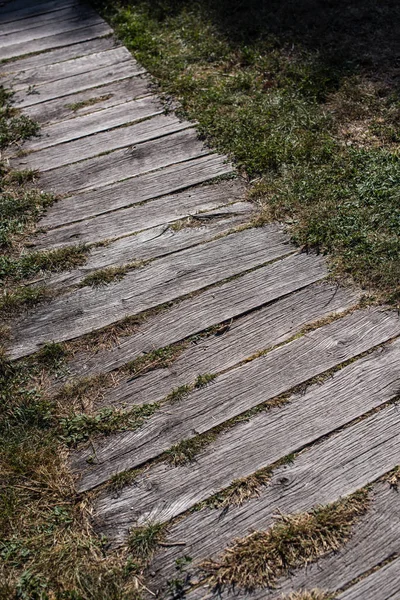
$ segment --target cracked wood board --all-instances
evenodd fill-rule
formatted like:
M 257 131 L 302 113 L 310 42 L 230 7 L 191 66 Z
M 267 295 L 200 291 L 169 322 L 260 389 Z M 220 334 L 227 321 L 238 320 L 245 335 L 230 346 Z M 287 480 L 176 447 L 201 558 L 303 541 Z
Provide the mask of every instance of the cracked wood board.
M 167 224 L 146 230 L 135 235 L 123 238 L 111 243 L 105 247 L 93 248 L 85 265 L 74 270 L 60 273 L 52 276 L 46 281 L 46 285 L 58 287 L 76 285 L 85 277 L 94 271 L 115 266 L 122 266 L 134 261 L 154 259 L 159 258 L 213 239 L 219 235 L 228 233 L 233 228 L 243 224 L 252 216 L 252 207 L 247 203 L 237 203 L 221 209 L 204 213 L 204 221 L 198 220 L 196 226 L 185 227 L 179 231 L 175 231 Z
M 67 205 L 74 211 L 74 220 L 85 219 L 119 207 L 113 203 L 105 207 L 101 203 L 97 190 L 102 187 L 135 177 L 144 173 L 210 154 L 210 151 L 199 138 L 195 129 L 186 126 L 185 130 L 174 133 L 129 147 L 113 151 L 107 154 L 88 159 L 80 163 L 64 166 L 41 175 L 40 182 L 43 188 L 57 193 L 88 192 L 85 196 L 78 194 L 66 200 Z
M 324 278 L 327 274 L 324 261 L 319 257 L 303 255 L 294 255 L 241 276 L 234 280 L 202 292 L 196 296 L 184 300 L 156 315 L 148 318 L 142 326 L 138 327 L 136 332 L 120 340 L 117 346 L 97 352 L 94 356 L 79 354 L 75 360 L 68 365 L 71 375 L 85 375 L 110 371 L 143 354 L 170 344 L 200 332 L 207 328 L 228 320 L 290 294 Z M 332 296 L 327 303 L 331 302 Z
M 313 285 L 251 313 L 230 324 L 228 331 L 201 340 L 197 340 L 174 361 L 170 367 L 157 369 L 134 379 L 130 377 L 111 390 L 102 401 L 100 405 L 114 405 L 127 407 L 137 404 L 157 402 L 163 399 L 174 389 L 186 384 L 193 384 L 200 373 L 218 373 L 234 366 L 259 352 L 288 340 L 304 326 L 322 318 L 343 312 L 356 304 L 360 296 L 343 288 L 338 289 L 331 285 Z
M 11 357 L 16 358 L 35 352 L 44 342 L 72 339 L 118 321 L 129 315 L 134 315 L 151 308 L 263 264 L 293 252 L 293 248 L 289 246 L 287 238 L 276 224 L 255 230 L 247 230 L 177 253 L 172 261 L 167 257 L 159 259 L 147 266 L 129 272 L 120 282 L 111 284 L 101 289 L 84 288 L 70 293 L 47 303 L 14 323 L 14 339 L 10 349 Z
M 314 377 L 400 334 L 400 320 L 395 314 L 379 310 L 358 311 L 308 334 L 228 372 L 219 375 L 210 385 L 192 392 L 180 402 L 165 405 L 138 430 L 119 433 L 100 440 L 94 444 L 96 459 L 95 465 L 88 465 L 87 460 L 92 454 L 93 448 L 81 450 L 72 457 L 73 469 L 82 476 L 76 487 L 81 491 L 90 489 L 106 481 L 114 474 L 137 467 L 159 455 L 183 439 L 190 439 L 211 429 L 255 407 L 284 393 Z M 175 502 L 160 518 L 172 517 L 175 510 L 185 505 L 185 497 Z M 186 499 L 190 501 L 191 494 L 187 493 Z
M 246 501 L 242 506 L 225 509 L 204 509 L 188 515 L 169 528 L 167 540 L 183 540 L 186 546 L 163 548 L 155 556 L 149 571 L 154 572 L 154 584 L 147 582 L 148 586 L 155 590 L 172 577 L 176 576 L 176 559 L 188 554 L 193 560 L 189 570 L 195 575 L 200 564 L 206 559 L 216 559 L 237 538 L 246 536 L 256 529 L 265 530 L 271 526 L 279 511 L 284 514 L 309 511 L 317 505 L 332 503 L 340 498 L 351 494 L 382 476 L 400 463 L 400 438 L 398 434 L 400 423 L 400 412 L 396 406 L 390 406 L 305 450 L 297 456 L 293 463 L 276 469 L 268 486 L 261 491 L 259 497 Z M 124 540 L 127 532 L 122 527 L 114 538 L 118 543 Z
M 65 246 L 75 242 L 82 243 L 90 243 L 104 240 L 105 235 L 110 239 L 124 236 L 145 228 L 149 228 L 169 220 L 175 220 L 192 213 L 194 203 L 189 200 L 187 206 L 180 202 L 180 197 L 170 205 L 163 202 L 170 199 L 166 195 L 213 179 L 219 176 L 232 173 L 232 166 L 226 163 L 225 158 L 214 155 L 207 156 L 178 164 L 100 189 L 96 193 L 90 192 L 77 196 L 75 206 L 71 197 L 57 202 L 38 223 L 38 228 L 50 228 L 60 226 L 56 229 L 39 235 L 33 242 L 37 247 L 47 248 Z M 98 210 L 106 212 L 89 220 L 62 225 L 70 222 L 71 216 L 70 211 L 79 208 L 78 200 L 85 198 L 94 201 L 97 196 L 98 202 Z M 219 205 L 227 204 L 234 200 L 231 195 L 220 201 Z M 140 204 L 158 198 L 157 204 L 148 203 Z M 212 201 L 213 193 L 210 186 L 210 200 Z M 192 197 L 189 189 L 188 198 Z M 153 213 L 158 209 L 160 214 Z M 107 213 L 110 208 L 114 211 Z
M 13 97 L 13 101 L 18 108 L 23 108 L 38 104 L 46 101 L 66 96 L 92 88 L 96 88 L 102 85 L 145 73 L 145 70 L 138 65 L 133 59 L 129 60 L 125 60 L 120 64 L 100 68 L 84 74 L 72 75 L 63 79 L 38 86 L 34 86 L 32 90 L 23 90 L 17 91 Z M 86 31 L 85 28 L 79 31 Z
M 54 82 L 72 76 L 88 72 L 95 69 L 102 68 L 132 59 L 128 50 L 122 46 L 99 52 L 87 54 L 79 57 L 52 64 L 45 65 L 9 75 L 1 79 L 2 83 L 12 87 L 15 92 L 29 86 L 37 86 Z M 108 38 L 104 38 L 109 42 Z

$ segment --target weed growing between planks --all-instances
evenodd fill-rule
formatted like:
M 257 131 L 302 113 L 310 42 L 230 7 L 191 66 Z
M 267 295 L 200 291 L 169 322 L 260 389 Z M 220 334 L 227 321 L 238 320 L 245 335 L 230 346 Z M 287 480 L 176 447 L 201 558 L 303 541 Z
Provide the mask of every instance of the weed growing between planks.
M 268 531 L 257 531 L 244 538 L 235 541 L 218 562 L 210 561 L 203 563 L 202 567 L 210 576 L 210 583 L 218 589 L 226 587 L 253 590 L 259 587 L 275 587 L 278 578 L 288 573 L 291 569 L 305 566 L 330 552 L 335 551 L 350 538 L 354 525 L 367 510 L 369 504 L 368 491 L 360 490 L 351 496 L 328 505 L 315 508 L 311 512 L 280 516 Z
M 399 41 L 392 28 L 400 9 L 385 0 L 378 10 L 375 3 L 348 0 L 344 6 L 324 5 L 318 0 L 307 0 L 300 5 L 252 0 L 248 3 L 223 0 L 217 4 L 207 0 L 191 3 L 175 0 L 126 0 L 118 4 L 103 0 L 97 2 L 111 21 L 120 37 L 137 58 L 158 80 L 163 91 L 179 100 L 185 116 L 196 120 L 200 131 L 217 150 L 232 155 L 239 169 L 252 180 L 251 198 L 262 207 L 265 219 L 278 219 L 288 222 L 296 243 L 330 253 L 336 274 L 355 279 L 366 288 L 375 290 L 385 299 L 398 303 L 400 299 L 400 159 L 398 152 L 400 137 L 400 104 L 393 65 Z M 376 45 L 376 35 L 380 35 L 381 43 Z

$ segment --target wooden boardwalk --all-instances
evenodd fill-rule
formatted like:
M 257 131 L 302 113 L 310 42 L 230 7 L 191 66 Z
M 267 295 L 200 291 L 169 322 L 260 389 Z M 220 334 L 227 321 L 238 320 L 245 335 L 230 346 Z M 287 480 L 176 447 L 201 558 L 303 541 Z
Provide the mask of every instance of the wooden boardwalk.
M 239 537 L 270 527 L 277 512 L 294 513 L 329 503 L 372 483 L 372 504 L 349 540 L 339 551 L 279 581 L 278 589 L 249 594 L 224 590 L 222 598 L 278 598 L 284 592 L 317 588 L 337 593 L 340 600 L 400 600 L 400 509 L 398 493 L 383 478 L 400 463 L 400 413 L 395 403 L 400 391 L 400 318 L 384 307 L 362 307 L 360 292 L 341 288 L 327 281 L 327 268 L 323 257 L 298 252 L 279 223 L 254 228 L 255 208 L 246 201 L 246 187 L 226 157 L 217 154 L 198 139 L 195 126 L 166 111 L 144 70 L 114 38 L 110 27 L 90 8 L 77 0 L 12 0 L 0 6 L 0 61 L 1 84 L 14 90 L 14 105 L 41 124 L 41 133 L 8 158 L 13 168 L 41 170 L 40 187 L 61 196 L 39 223 L 39 232 L 32 240 L 34 249 L 47 250 L 79 244 L 92 244 L 85 265 L 47 277 L 46 284 L 56 292 L 53 299 L 26 313 L 13 326 L 9 355 L 16 360 L 34 353 L 46 342 L 79 341 L 85 335 L 100 331 L 109 341 L 99 347 L 86 340 L 71 360 L 65 382 L 108 373 L 113 381 L 94 402 L 94 409 L 113 407 L 127 411 L 143 406 L 153 407 L 141 427 L 99 438 L 71 453 L 71 467 L 77 475 L 77 492 L 99 489 L 95 502 L 95 526 L 115 546 L 123 544 L 132 528 L 154 522 L 169 523 L 165 544 L 156 551 L 145 585 L 153 592 L 168 599 L 167 583 L 177 577 L 177 558 L 192 557 L 184 576 L 188 600 L 213 597 L 213 591 L 202 583 L 201 562 L 216 558 Z M 218 508 L 200 504 L 237 481 L 274 465 L 270 481 L 240 505 Z M 127 363 L 172 344 L 176 354 L 161 367 L 135 376 L 127 374 Z M 184 440 L 206 440 L 192 462 L 171 464 L 171 449 Z M 87 276 L 116 266 L 125 270 L 119 280 L 97 288 L 85 285 Z M 117 492 L 106 483 L 137 467 L 138 475 Z M 137 315 L 137 325 L 123 329 L 120 324 Z M 293 461 L 282 465 L 289 454 Z

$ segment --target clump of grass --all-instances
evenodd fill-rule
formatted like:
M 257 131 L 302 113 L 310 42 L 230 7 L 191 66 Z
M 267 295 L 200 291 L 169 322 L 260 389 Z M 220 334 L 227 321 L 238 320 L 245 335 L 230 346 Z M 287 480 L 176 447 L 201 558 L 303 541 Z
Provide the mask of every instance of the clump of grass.
M 179 343 L 174 344 L 151 351 L 126 364 L 125 369 L 135 377 L 137 377 L 157 368 L 165 368 L 171 365 L 180 355 L 187 345 L 184 341 Z
M 145 526 L 136 528 L 131 531 L 129 536 L 128 545 L 133 554 L 134 558 L 141 562 L 145 562 L 149 560 L 159 544 L 164 537 L 166 529 L 165 524 L 157 523 L 151 523 Z
M 195 388 L 200 388 L 204 387 L 216 379 L 217 375 L 218 374 L 210 373 L 204 373 L 206 374 L 201 374 L 197 377 L 195 382 L 194 385 Z
M 308 591 L 306 590 L 303 591 L 290 593 L 289 595 L 282 595 L 281 600 L 329 600 L 333 598 L 332 593 L 316 589 Z
M 165 397 L 164 402 L 167 403 L 173 404 L 179 402 L 185 398 L 192 390 L 192 386 L 188 385 L 189 384 L 184 384 L 174 389 Z
M 58 368 L 63 361 L 66 357 L 66 352 L 63 344 L 54 342 L 50 342 L 45 344 L 36 354 L 35 358 L 38 363 L 43 365 L 47 368 L 52 370 Z
M 31 308 L 44 301 L 52 296 L 51 292 L 47 288 L 38 286 L 36 287 L 22 286 L 10 291 L 6 290 L 0 299 L 0 315 L 4 318 L 10 318 L 17 315 L 22 310 Z
M 349 539 L 354 525 L 368 508 L 368 493 L 362 490 L 349 497 L 329 505 L 318 507 L 308 513 L 281 516 L 268 531 L 257 531 L 242 539 L 236 540 L 233 546 L 226 551 L 219 562 L 209 561 L 201 566 L 210 575 L 211 582 L 218 588 L 226 586 L 253 590 L 260 587 L 274 587 L 278 579 L 292 569 L 304 566 L 337 549 Z
M 16 259 L 5 255 L 0 257 L 0 279 L 12 280 L 16 281 L 30 277 L 38 273 L 45 272 L 56 272 L 79 266 L 85 263 L 89 249 L 85 246 L 73 246 L 47 251 L 39 251 L 22 254 L 19 258 Z
M 184 440 L 173 446 L 165 453 L 165 457 L 168 462 L 175 467 L 184 465 L 192 462 L 201 451 L 215 440 L 218 435 L 214 433 L 207 433 L 209 434 L 199 435 L 189 439 Z
M 108 95 L 104 95 L 96 97 L 95 97 L 82 101 L 80 101 L 75 103 L 67 104 L 66 107 L 74 112 L 76 112 L 83 108 L 95 105 L 96 104 L 107 100 L 111 98 L 113 94 L 106 94 Z
M 117 494 L 125 487 L 133 483 L 137 477 L 139 472 L 136 468 L 132 470 L 123 471 L 112 476 L 108 482 L 107 487 L 113 493 Z
M 96 287 L 109 284 L 116 281 L 119 281 L 123 278 L 127 271 L 127 268 L 123 267 L 109 267 L 109 268 L 98 270 L 88 275 L 81 281 L 80 285 L 81 287 L 88 286 Z

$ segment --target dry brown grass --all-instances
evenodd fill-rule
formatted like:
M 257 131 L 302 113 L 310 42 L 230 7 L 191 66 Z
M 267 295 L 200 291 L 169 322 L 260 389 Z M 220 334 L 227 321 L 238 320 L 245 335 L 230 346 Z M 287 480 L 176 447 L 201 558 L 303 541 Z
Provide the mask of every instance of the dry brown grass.
M 287 573 L 289 569 L 304 566 L 337 549 L 350 538 L 353 526 L 366 511 L 368 506 L 368 495 L 366 491 L 361 491 L 345 499 L 326 506 L 318 507 L 308 513 L 279 516 L 274 525 L 268 531 L 257 531 L 246 537 L 235 541 L 232 547 L 228 548 L 219 561 L 207 561 L 201 566 L 210 576 L 211 583 L 218 589 L 226 587 L 250 590 L 260 587 L 274 587 L 278 578 Z
M 332 594 L 318 589 L 314 589 L 309 591 L 305 590 L 298 592 L 294 592 L 287 595 L 282 595 L 282 600 L 328 600 L 332 598 Z

